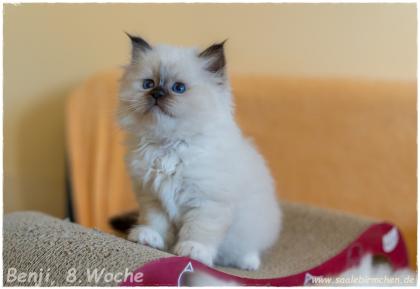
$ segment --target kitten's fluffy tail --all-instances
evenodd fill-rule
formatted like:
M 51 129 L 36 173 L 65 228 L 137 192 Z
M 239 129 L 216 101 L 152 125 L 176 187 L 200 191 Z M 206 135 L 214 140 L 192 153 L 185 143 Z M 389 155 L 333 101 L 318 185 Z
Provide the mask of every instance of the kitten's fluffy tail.
M 112 217 L 109 221 L 109 223 L 113 229 L 121 233 L 128 234 L 130 229 L 134 226 L 136 225 L 138 218 L 138 211 L 136 210 Z

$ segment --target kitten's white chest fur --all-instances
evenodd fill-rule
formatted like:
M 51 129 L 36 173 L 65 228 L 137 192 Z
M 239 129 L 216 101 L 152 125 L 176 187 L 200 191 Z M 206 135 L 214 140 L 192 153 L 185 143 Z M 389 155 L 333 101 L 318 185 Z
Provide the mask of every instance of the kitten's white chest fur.
M 188 146 L 183 140 L 164 140 L 157 143 L 151 142 L 148 139 L 142 138 L 136 150 L 132 153 L 131 160 L 131 166 L 134 177 L 139 179 L 144 190 L 148 191 L 157 197 L 165 209 L 170 218 L 174 220 L 178 217 L 179 207 L 178 201 L 182 193 L 183 177 L 183 168 L 186 164 L 187 160 L 183 159 L 183 154 Z

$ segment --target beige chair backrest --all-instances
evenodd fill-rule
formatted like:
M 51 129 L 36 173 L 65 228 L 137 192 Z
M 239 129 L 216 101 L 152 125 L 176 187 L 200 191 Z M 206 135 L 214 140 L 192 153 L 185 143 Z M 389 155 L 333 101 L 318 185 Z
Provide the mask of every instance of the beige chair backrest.
M 397 224 L 402 230 L 408 242 L 411 255 L 414 261 L 416 249 L 416 83 L 394 83 L 367 81 L 304 79 L 255 76 L 251 77 L 235 77 L 232 82 L 237 106 L 237 118 L 246 135 L 251 136 L 267 160 L 277 183 L 279 195 L 284 199 L 337 209 L 390 221 Z M 67 108 L 67 140 L 73 190 L 74 205 L 77 221 L 83 225 L 109 231 L 108 220 L 112 216 L 136 207 L 135 199 L 131 191 L 130 182 L 124 167 L 123 135 L 116 124 L 115 109 L 117 101 L 118 81 L 121 72 L 117 70 L 95 75 L 84 83 L 70 95 Z

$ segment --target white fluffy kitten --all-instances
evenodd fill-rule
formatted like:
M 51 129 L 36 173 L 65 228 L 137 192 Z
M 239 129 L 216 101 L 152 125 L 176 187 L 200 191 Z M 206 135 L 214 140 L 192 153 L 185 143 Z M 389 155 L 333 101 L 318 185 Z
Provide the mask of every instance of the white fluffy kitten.
M 260 254 L 276 241 L 281 227 L 281 215 L 272 178 L 263 158 L 249 141 L 244 138 L 234 119 L 231 91 L 226 75 L 223 43 L 213 45 L 200 53 L 196 49 L 165 46 L 151 46 L 141 38 L 129 35 L 132 43 L 132 60 L 125 70 L 120 87 L 120 123 L 129 135 L 128 166 L 140 207 L 140 215 L 137 226 L 130 231 L 129 239 L 158 249 L 167 249 L 180 256 L 188 256 L 210 266 L 216 264 L 254 270 L 260 266 Z

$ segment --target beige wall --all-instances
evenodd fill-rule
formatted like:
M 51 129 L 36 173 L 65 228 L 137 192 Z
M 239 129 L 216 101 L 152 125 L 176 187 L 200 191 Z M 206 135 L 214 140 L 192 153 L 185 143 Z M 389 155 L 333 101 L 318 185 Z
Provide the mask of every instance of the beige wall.
M 65 214 L 64 199 L 64 108 L 65 98 L 71 88 L 94 72 L 123 64 L 127 61 L 129 43 L 123 31 L 138 33 L 152 42 L 163 42 L 184 45 L 196 45 L 203 47 L 211 42 L 229 38 L 227 49 L 230 72 L 235 73 L 255 73 L 272 74 L 371 78 L 413 80 L 416 76 L 416 4 L 321 4 L 233 5 L 229 4 L 205 5 L 151 5 L 71 4 L 33 5 L 6 5 L 4 11 L 4 183 L 5 211 L 34 209 L 60 216 Z

